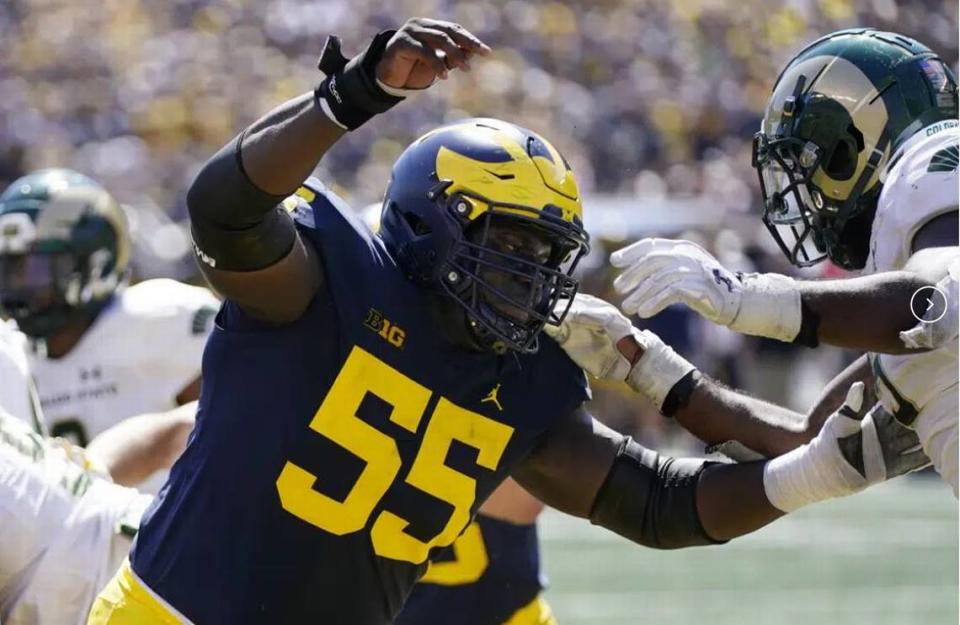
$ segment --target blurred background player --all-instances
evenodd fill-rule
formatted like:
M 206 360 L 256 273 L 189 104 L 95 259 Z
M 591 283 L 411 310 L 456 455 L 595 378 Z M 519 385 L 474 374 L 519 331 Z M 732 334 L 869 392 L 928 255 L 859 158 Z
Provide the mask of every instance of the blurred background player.
M 219 302 L 208 290 L 168 280 L 150 280 L 126 287 L 131 247 L 124 214 L 118 203 L 99 184 L 76 172 L 58 169 L 36 171 L 13 182 L 0 197 L 0 313 L 10 316 L 32 341 L 31 366 L 51 435 L 69 437 L 81 447 L 109 427 L 132 415 L 165 411 L 198 398 L 200 357 Z M 153 479 L 148 488 L 155 491 L 163 481 L 162 475 Z
M 849 367 L 846 378 L 872 381 L 882 406 L 902 424 L 916 430 L 924 450 L 956 496 L 958 491 L 958 350 L 956 333 L 934 344 L 907 340 L 901 334 L 924 322 L 927 306 L 918 313 L 914 295 L 948 277 L 948 267 L 958 259 L 958 167 L 960 148 L 957 80 L 931 49 L 903 35 L 860 29 L 837 32 L 811 43 L 788 64 L 775 84 L 754 149 L 754 164 L 759 174 L 764 205 L 763 220 L 790 262 L 801 268 L 829 259 L 845 269 L 861 271 L 861 277 L 834 281 L 799 281 L 777 274 L 734 274 L 722 267 L 711 255 L 691 242 L 656 239 L 643 240 L 614 254 L 611 262 L 625 269 L 615 284 L 626 295 L 624 310 L 648 318 L 674 303 L 686 304 L 710 320 L 740 332 L 816 347 L 820 342 L 868 352 Z M 949 289 L 935 296 L 931 290 L 921 300 L 944 298 Z M 946 313 L 942 299 L 930 313 Z
M 25 339 L 0 326 L 0 529 L 0 620 L 6 625 L 79 625 L 85 622 L 90 606 L 99 589 L 109 580 L 126 556 L 141 516 L 152 497 L 113 482 L 152 472 L 165 466 L 164 450 L 171 439 L 176 439 L 183 423 L 192 424 L 195 407 L 189 404 L 168 414 L 137 416 L 102 434 L 95 442 L 100 454 L 81 449 L 66 439 L 45 437 L 30 423 L 38 420 L 27 363 Z

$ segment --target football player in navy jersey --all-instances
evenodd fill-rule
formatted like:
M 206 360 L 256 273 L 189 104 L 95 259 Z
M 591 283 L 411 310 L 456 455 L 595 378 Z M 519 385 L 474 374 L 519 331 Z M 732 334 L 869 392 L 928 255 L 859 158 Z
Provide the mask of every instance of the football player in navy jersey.
M 321 623 L 351 625 L 386 625 L 394 619 L 431 557 L 453 543 L 494 488 L 510 475 L 545 503 L 613 530 L 644 546 L 672 548 L 719 543 L 759 528 L 784 514 L 770 502 L 818 484 L 808 502 L 855 491 L 871 483 L 840 451 L 841 436 L 874 466 L 883 462 L 859 419 L 861 385 L 816 437 L 767 480 L 768 463 L 722 464 L 662 456 L 595 422 L 580 406 L 589 396 L 584 374 L 553 339 L 540 336 L 545 325 L 559 326 L 578 285 L 570 275 L 588 246 L 577 185 L 567 164 L 552 145 L 535 133 L 502 121 L 476 118 L 440 128 L 415 141 L 396 162 L 385 195 L 380 234 L 375 237 L 342 201 L 309 176 L 325 152 L 344 134 L 489 51 L 480 40 L 455 23 L 413 18 L 396 31 L 380 32 L 359 56 L 346 60 L 332 37 L 320 58 L 326 76 L 317 89 L 280 105 L 243 131 L 204 166 L 187 194 L 196 252 L 209 283 L 225 297 L 204 355 L 202 389 L 195 430 L 163 489 L 145 514 L 128 562 L 100 594 L 88 620 L 94 625 Z M 661 389 L 664 402 L 683 402 L 682 376 L 662 354 L 668 347 L 624 337 L 622 350 L 649 385 Z M 782 426 L 749 413 L 733 424 L 766 431 L 786 449 L 805 442 Z

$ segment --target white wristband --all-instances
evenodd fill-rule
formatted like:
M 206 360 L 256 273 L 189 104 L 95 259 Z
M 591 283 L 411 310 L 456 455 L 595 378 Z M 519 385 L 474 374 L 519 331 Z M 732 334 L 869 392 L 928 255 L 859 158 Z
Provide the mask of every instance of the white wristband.
M 332 122 L 343 130 L 349 130 L 347 126 L 340 122 L 335 116 L 325 98 L 321 97 L 317 97 L 316 100 L 319 104 L 322 111 L 327 117 Z
M 729 327 L 738 333 L 767 337 L 786 342 L 792 342 L 800 332 L 802 319 L 801 296 L 794 279 L 778 274 L 743 274 L 740 279 L 743 285 L 741 302 L 736 315 Z
M 863 489 L 866 484 L 862 476 L 853 474 L 853 467 L 839 465 L 826 457 L 826 441 L 816 439 L 809 444 L 802 446 L 771 460 L 765 465 L 763 474 L 764 488 L 768 499 L 773 506 L 785 512 L 791 512 L 801 507 L 828 499 L 850 495 Z
M 632 328 L 634 339 L 644 348 L 644 353 L 628 374 L 626 381 L 633 389 L 647 397 L 660 410 L 668 393 L 679 380 L 696 368 L 651 332 Z
M 388 85 L 377 78 L 376 81 L 377 85 L 385 92 L 392 96 L 397 97 L 405 98 L 417 93 L 425 90 L 427 88 L 413 89 L 405 89 Z

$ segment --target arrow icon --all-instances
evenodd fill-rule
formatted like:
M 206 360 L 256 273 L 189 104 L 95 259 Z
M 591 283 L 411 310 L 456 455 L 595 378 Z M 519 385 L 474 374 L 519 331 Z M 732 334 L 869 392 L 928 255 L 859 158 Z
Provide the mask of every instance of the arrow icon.
M 926 301 L 927 301 L 928 305 L 925 311 L 923 312 L 929 312 L 931 308 L 933 308 L 935 304 L 932 300 L 928 298 Z

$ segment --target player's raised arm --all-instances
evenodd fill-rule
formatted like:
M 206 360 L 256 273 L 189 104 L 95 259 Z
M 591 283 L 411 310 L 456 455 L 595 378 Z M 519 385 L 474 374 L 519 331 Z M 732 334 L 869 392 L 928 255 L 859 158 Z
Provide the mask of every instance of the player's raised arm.
M 321 57 L 320 66 L 327 76 L 315 90 L 285 102 L 249 126 L 208 161 L 191 186 L 187 200 L 197 255 L 207 280 L 218 291 L 236 301 L 248 314 L 266 321 L 281 323 L 298 319 L 321 284 L 323 273 L 317 253 L 298 236 L 293 220 L 279 204 L 302 184 L 322 157 L 341 136 L 402 101 L 413 90 L 423 90 L 455 69 L 468 70 L 472 55 L 488 53 L 489 48 L 459 24 L 414 17 L 397 30 L 380 32 L 362 53 L 349 61 L 341 55 L 339 39 L 330 37 Z
M 849 495 L 885 479 L 887 469 L 881 443 L 884 424 L 875 422 L 872 415 L 863 418 L 863 384 L 853 385 L 843 406 L 829 418 L 818 436 L 808 444 L 771 461 L 730 464 L 664 456 L 610 430 L 581 410 L 558 423 L 542 444 L 514 474 L 515 479 L 544 502 L 568 513 L 585 518 L 645 546 L 667 549 L 719 543 L 753 531 L 802 506 L 835 497 Z

